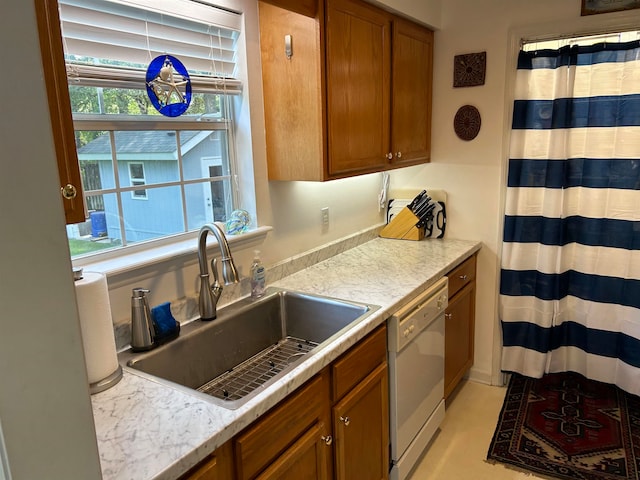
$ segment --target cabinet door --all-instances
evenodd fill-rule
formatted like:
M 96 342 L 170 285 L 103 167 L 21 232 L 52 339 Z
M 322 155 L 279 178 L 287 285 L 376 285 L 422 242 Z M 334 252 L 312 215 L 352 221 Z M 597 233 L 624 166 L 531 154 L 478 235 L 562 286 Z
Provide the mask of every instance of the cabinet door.
M 185 476 L 179 480 L 221 480 L 224 478 L 220 473 L 220 465 L 218 465 L 218 460 L 214 454 L 213 456 L 200 465 L 195 469 Z
M 235 437 L 234 441 L 236 478 L 240 480 L 250 480 L 262 473 L 293 448 L 295 453 L 309 461 L 311 451 L 306 443 L 299 446 L 300 439 L 308 435 L 311 426 L 316 425 L 327 430 L 312 438 L 320 438 L 331 434 L 328 428 L 330 411 L 329 406 L 329 375 L 327 371 L 323 371 L 304 385 L 296 392 L 275 407 L 257 422 Z M 328 448 L 328 461 L 332 463 L 331 449 Z
M 350 0 L 328 0 L 326 15 L 326 62 L 328 145 L 328 176 L 333 177 L 384 170 L 388 164 L 386 156 L 390 151 L 389 117 L 390 113 L 390 18 L 386 12 L 371 7 L 362 2 Z
M 37 19 L 44 77 L 45 81 L 53 136 L 66 221 L 67 224 L 85 222 L 85 212 L 80 173 L 75 142 L 75 136 L 67 80 L 57 0 L 35 0 L 35 6 Z
M 391 142 L 393 150 L 393 164 L 398 165 L 419 163 L 428 161 L 430 157 L 432 86 L 433 54 L 433 32 L 420 26 L 397 18 L 393 25 L 392 107 Z
M 337 480 L 378 480 L 388 478 L 389 468 L 389 424 L 388 401 L 388 378 L 387 365 L 384 363 L 379 366 L 338 403 L 333 407 L 333 414 L 335 453 L 335 468 Z
M 268 468 L 258 476 L 256 480 L 298 480 L 302 479 L 315 480 L 327 480 L 331 478 L 331 448 L 332 438 L 323 434 L 327 430 L 321 421 L 313 426 Z
M 446 399 L 463 377 L 473 363 L 474 349 L 475 281 L 468 284 L 451 299 L 445 314 L 445 382 L 444 395 Z
M 325 122 L 322 93 L 322 46 L 320 42 L 320 25 L 318 20 L 263 2 L 259 2 L 260 36 L 266 143 L 269 180 L 294 180 L 317 181 L 325 179 L 325 164 L 326 142 L 324 126 Z M 288 34 L 292 39 L 292 48 L 290 58 L 285 51 L 285 38 Z
M 180 480 L 233 480 L 233 455 L 231 442 L 227 442 L 207 458 L 184 475 L 180 477 Z
M 318 12 L 318 0 L 261 0 L 261 1 L 272 4 L 281 8 L 310 17 L 315 17 Z

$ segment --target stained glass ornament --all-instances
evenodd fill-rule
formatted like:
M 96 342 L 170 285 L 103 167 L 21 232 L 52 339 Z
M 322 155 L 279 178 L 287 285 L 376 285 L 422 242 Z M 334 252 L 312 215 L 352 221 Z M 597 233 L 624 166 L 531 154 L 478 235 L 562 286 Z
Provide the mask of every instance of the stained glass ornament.
M 191 101 L 192 93 L 191 81 L 188 73 L 185 67 L 180 60 L 170 55 L 162 55 L 153 59 L 148 66 L 146 74 L 146 86 L 148 97 L 155 108 L 163 115 L 170 117 L 176 117 L 182 115 L 188 108 Z
M 250 214 L 245 210 L 234 210 L 231 214 L 230 218 L 226 221 L 226 230 L 227 234 L 231 235 L 235 235 L 243 233 L 247 231 L 249 227 L 251 221 Z

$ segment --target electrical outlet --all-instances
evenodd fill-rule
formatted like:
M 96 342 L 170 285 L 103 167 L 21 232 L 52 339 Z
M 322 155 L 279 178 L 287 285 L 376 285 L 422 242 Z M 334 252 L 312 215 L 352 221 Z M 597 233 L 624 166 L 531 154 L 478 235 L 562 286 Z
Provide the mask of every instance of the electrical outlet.
M 321 211 L 322 225 L 327 226 L 329 223 L 329 207 L 325 207 L 321 209 Z

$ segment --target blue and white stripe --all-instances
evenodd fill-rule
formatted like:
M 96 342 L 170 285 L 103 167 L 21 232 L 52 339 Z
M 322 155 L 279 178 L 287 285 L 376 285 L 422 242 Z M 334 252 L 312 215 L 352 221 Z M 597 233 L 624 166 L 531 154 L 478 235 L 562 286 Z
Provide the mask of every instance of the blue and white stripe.
M 594 379 L 615 384 L 635 394 L 640 394 L 640 41 L 622 44 L 581 47 L 565 47 L 557 51 L 521 52 L 519 56 L 507 183 L 500 294 L 500 315 L 503 333 L 502 369 L 536 377 L 548 372 L 571 370 Z

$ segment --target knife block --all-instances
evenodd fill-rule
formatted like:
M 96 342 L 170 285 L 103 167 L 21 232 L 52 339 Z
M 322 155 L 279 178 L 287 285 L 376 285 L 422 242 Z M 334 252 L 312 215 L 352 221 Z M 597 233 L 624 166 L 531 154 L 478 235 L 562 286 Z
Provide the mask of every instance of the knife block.
M 409 208 L 405 207 L 393 217 L 390 222 L 380 231 L 379 236 L 385 238 L 412 240 L 421 240 L 425 238 L 425 230 L 415 226 L 420 221 Z

